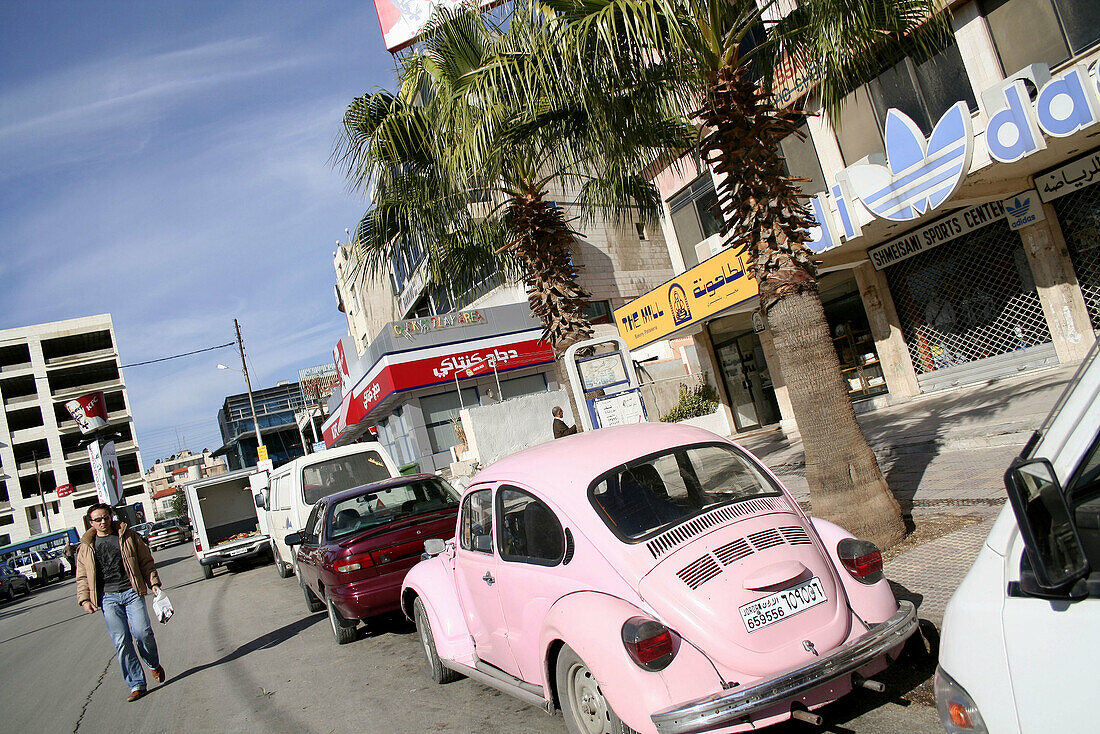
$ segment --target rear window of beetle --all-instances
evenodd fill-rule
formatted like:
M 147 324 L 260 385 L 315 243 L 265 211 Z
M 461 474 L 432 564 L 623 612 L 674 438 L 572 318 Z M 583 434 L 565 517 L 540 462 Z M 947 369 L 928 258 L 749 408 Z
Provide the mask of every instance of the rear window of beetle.
M 678 447 L 632 461 L 600 476 L 590 487 L 590 501 L 599 516 L 616 535 L 629 542 L 636 541 L 678 524 L 714 507 L 760 496 L 781 494 L 781 490 L 748 456 L 725 443 Z

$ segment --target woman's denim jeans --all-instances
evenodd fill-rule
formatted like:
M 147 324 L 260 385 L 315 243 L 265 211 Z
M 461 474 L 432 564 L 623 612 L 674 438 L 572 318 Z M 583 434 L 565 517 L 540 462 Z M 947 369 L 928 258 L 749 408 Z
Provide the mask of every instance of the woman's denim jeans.
M 137 653 L 151 669 L 159 666 L 159 657 L 144 598 L 131 589 L 120 593 L 104 593 L 101 606 L 107 628 L 115 646 L 120 667 L 124 678 L 131 691 L 147 689 L 146 677 Z

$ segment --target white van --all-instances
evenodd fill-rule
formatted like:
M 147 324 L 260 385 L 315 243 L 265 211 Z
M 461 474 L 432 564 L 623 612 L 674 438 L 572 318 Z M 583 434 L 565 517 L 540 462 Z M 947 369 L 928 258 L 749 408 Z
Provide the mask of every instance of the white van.
M 1100 411 L 1100 344 L 1096 345 L 1045 422 L 1004 476 L 1011 504 L 1005 506 L 967 576 L 946 608 L 935 688 L 937 708 L 947 732 L 1097 732 L 1096 698 L 1100 691 Z
M 277 571 L 284 579 L 296 571 L 294 551 L 283 542 L 287 534 L 301 530 L 314 504 L 323 497 L 336 492 L 400 475 L 398 469 L 387 450 L 378 442 L 366 442 L 330 449 L 300 457 L 277 469 L 270 474 L 268 487 L 264 497 L 257 497 L 257 505 L 266 511 L 265 521 L 271 536 L 271 546 Z

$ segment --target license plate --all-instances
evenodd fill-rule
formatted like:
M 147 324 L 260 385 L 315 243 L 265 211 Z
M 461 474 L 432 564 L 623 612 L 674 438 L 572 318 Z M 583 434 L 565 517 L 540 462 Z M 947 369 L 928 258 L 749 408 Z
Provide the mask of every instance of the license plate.
M 818 576 L 809 580 L 789 589 L 775 593 L 739 607 L 740 613 L 747 631 L 751 633 L 806 610 L 828 600 Z
M 230 551 L 229 556 L 235 556 L 240 555 L 246 553 L 249 549 L 246 547 Z

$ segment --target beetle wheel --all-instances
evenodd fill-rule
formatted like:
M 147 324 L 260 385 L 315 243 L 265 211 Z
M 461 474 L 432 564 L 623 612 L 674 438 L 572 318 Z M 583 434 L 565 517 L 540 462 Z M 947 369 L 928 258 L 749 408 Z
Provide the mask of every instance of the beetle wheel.
M 571 648 L 563 646 L 558 655 L 556 666 L 556 679 L 561 708 L 569 731 L 573 734 L 637 734 L 618 717 L 605 699 L 598 682 L 587 666 Z
M 438 655 L 430 625 L 422 600 L 418 596 L 413 603 L 414 616 L 417 632 L 426 660 L 426 664 L 429 675 L 434 682 L 438 684 L 450 683 L 460 678 L 460 674 L 444 666 Z

